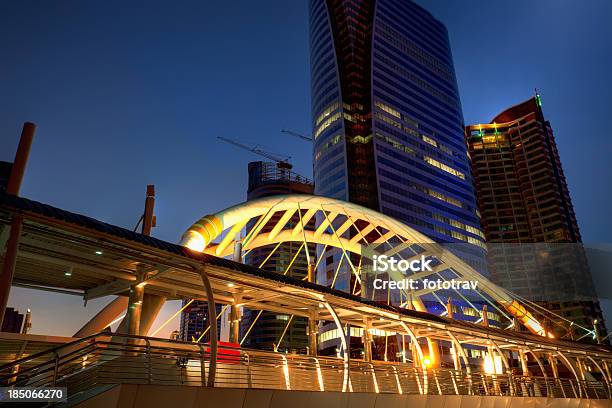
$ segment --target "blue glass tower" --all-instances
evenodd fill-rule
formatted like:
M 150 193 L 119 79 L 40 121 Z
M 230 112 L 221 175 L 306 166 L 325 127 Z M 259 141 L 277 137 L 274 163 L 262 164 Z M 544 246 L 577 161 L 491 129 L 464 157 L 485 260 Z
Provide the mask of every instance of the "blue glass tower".
M 464 136 L 462 112 L 447 31 L 444 25 L 423 8 L 409 0 L 310 0 L 310 30 L 312 121 L 314 144 L 314 166 L 315 194 L 351 201 L 379 211 L 400 220 L 440 243 L 463 243 L 456 252 L 466 261 L 482 271 L 486 269 L 484 258 L 484 243 Z

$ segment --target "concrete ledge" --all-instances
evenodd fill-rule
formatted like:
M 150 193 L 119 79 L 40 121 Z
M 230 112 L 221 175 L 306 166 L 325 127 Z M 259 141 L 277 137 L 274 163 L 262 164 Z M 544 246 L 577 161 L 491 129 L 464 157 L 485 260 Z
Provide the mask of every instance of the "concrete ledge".
M 154 408 L 158 407 L 203 408 L 341 408 L 612 408 L 612 400 L 600 400 L 533 397 L 515 397 L 444 395 L 410 395 L 359 393 L 295 391 L 225 388 L 208 388 L 200 387 L 121 384 L 74 406 L 81 408 Z

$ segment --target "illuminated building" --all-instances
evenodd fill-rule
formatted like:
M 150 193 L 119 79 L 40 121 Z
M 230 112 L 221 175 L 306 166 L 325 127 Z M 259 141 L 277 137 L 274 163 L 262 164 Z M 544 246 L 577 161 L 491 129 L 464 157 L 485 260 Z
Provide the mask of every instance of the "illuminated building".
M 209 333 L 203 334 L 208 326 L 208 312 L 207 303 L 204 301 L 192 301 L 182 312 L 180 318 L 180 325 L 178 337 L 184 341 L 190 341 L 209 342 Z M 217 304 L 216 311 L 217 315 L 221 314 L 222 307 Z M 217 325 L 218 333 L 221 333 L 221 323 L 219 318 Z M 185 306 L 188 301 L 184 300 L 181 306 Z
M 251 328 L 243 346 L 251 348 L 266 349 L 273 349 L 276 344 L 281 349 L 306 350 L 308 343 L 306 332 L 307 320 L 303 318 L 294 318 L 289 322 L 290 316 L 271 312 L 264 312 L 258 317 L 259 311 L 244 308 L 240 326 L 241 337 Z M 247 197 L 249 201 L 257 198 L 283 194 L 312 194 L 313 190 L 312 182 L 275 163 L 258 161 L 249 163 L 248 168 L 249 179 Z M 244 258 L 245 263 L 273 272 L 299 278 L 307 277 L 308 267 L 306 254 L 300 243 L 288 242 L 282 244 L 275 249 L 276 245 L 268 245 L 250 251 Z M 269 220 L 269 225 L 263 227 L 262 232 L 269 232 L 274 224 L 279 220 L 280 216 L 276 216 Z M 289 222 L 292 226 L 299 222 L 299 216 L 295 214 Z M 313 257 L 315 253 L 315 244 L 309 244 L 309 250 Z M 282 339 L 282 343 L 277 344 L 287 326 L 289 325 Z M 247 233 L 254 227 L 252 223 L 247 225 Z
M 480 270 L 485 272 L 484 241 L 476 208 L 476 201 L 463 134 L 463 118 L 447 31 L 444 25 L 423 8 L 409 0 L 310 0 L 311 107 L 314 144 L 314 168 L 315 194 L 349 201 L 374 209 L 397 219 L 441 243 L 461 244 L 453 247 L 461 258 Z M 338 250 L 331 250 L 324 270 L 318 271 L 321 282 L 329 282 L 341 255 Z M 347 273 L 335 283 L 337 289 L 348 290 L 352 284 Z
M 601 311 L 596 297 L 583 248 L 578 225 L 551 126 L 543 114 L 540 95 L 531 98 L 500 113 L 490 123 L 467 126 L 466 131 L 483 228 L 489 247 L 488 257 L 493 280 L 501 286 L 525 298 L 545 305 L 556 313 L 583 326 L 592 328 L 595 320 L 599 321 L 599 330 L 605 332 Z M 550 322 L 552 331 L 559 336 L 568 335 Z

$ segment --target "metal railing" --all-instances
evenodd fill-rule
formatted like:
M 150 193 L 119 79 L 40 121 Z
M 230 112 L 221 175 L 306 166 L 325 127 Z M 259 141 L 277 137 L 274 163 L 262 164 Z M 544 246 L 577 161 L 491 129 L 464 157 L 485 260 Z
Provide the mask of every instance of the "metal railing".
M 610 391 L 604 383 L 596 381 L 578 381 L 566 378 L 529 377 L 500 374 L 469 373 L 444 368 L 423 370 L 408 364 L 375 361 L 371 363 L 360 360 L 351 360 L 347 365 L 342 359 L 331 357 L 315 357 L 219 346 L 214 387 L 250 388 L 310 391 L 335 391 L 410 394 L 524 396 L 571 398 L 610 398 Z M 69 399 L 99 387 L 123 383 L 171 385 L 205 386 L 210 362 L 210 351 L 207 345 L 138 336 L 107 334 L 98 334 L 39 353 L 35 354 L 0 367 L 0 383 L 4 386 L 67 386 Z

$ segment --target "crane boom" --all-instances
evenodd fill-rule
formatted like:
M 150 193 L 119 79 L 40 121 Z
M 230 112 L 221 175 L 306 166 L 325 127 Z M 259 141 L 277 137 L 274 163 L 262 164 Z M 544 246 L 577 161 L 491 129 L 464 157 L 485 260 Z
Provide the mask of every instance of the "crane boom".
M 312 138 L 293 131 L 285 129 L 282 129 L 281 132 L 282 133 L 288 134 L 310 142 L 312 142 Z
M 266 158 L 281 164 L 287 165 L 291 166 L 288 161 L 291 157 L 289 156 L 282 157 L 272 153 L 262 150 L 257 145 L 253 147 L 244 144 L 235 140 L 219 136 L 218 135 L 218 139 L 243 149 L 259 155 Z

